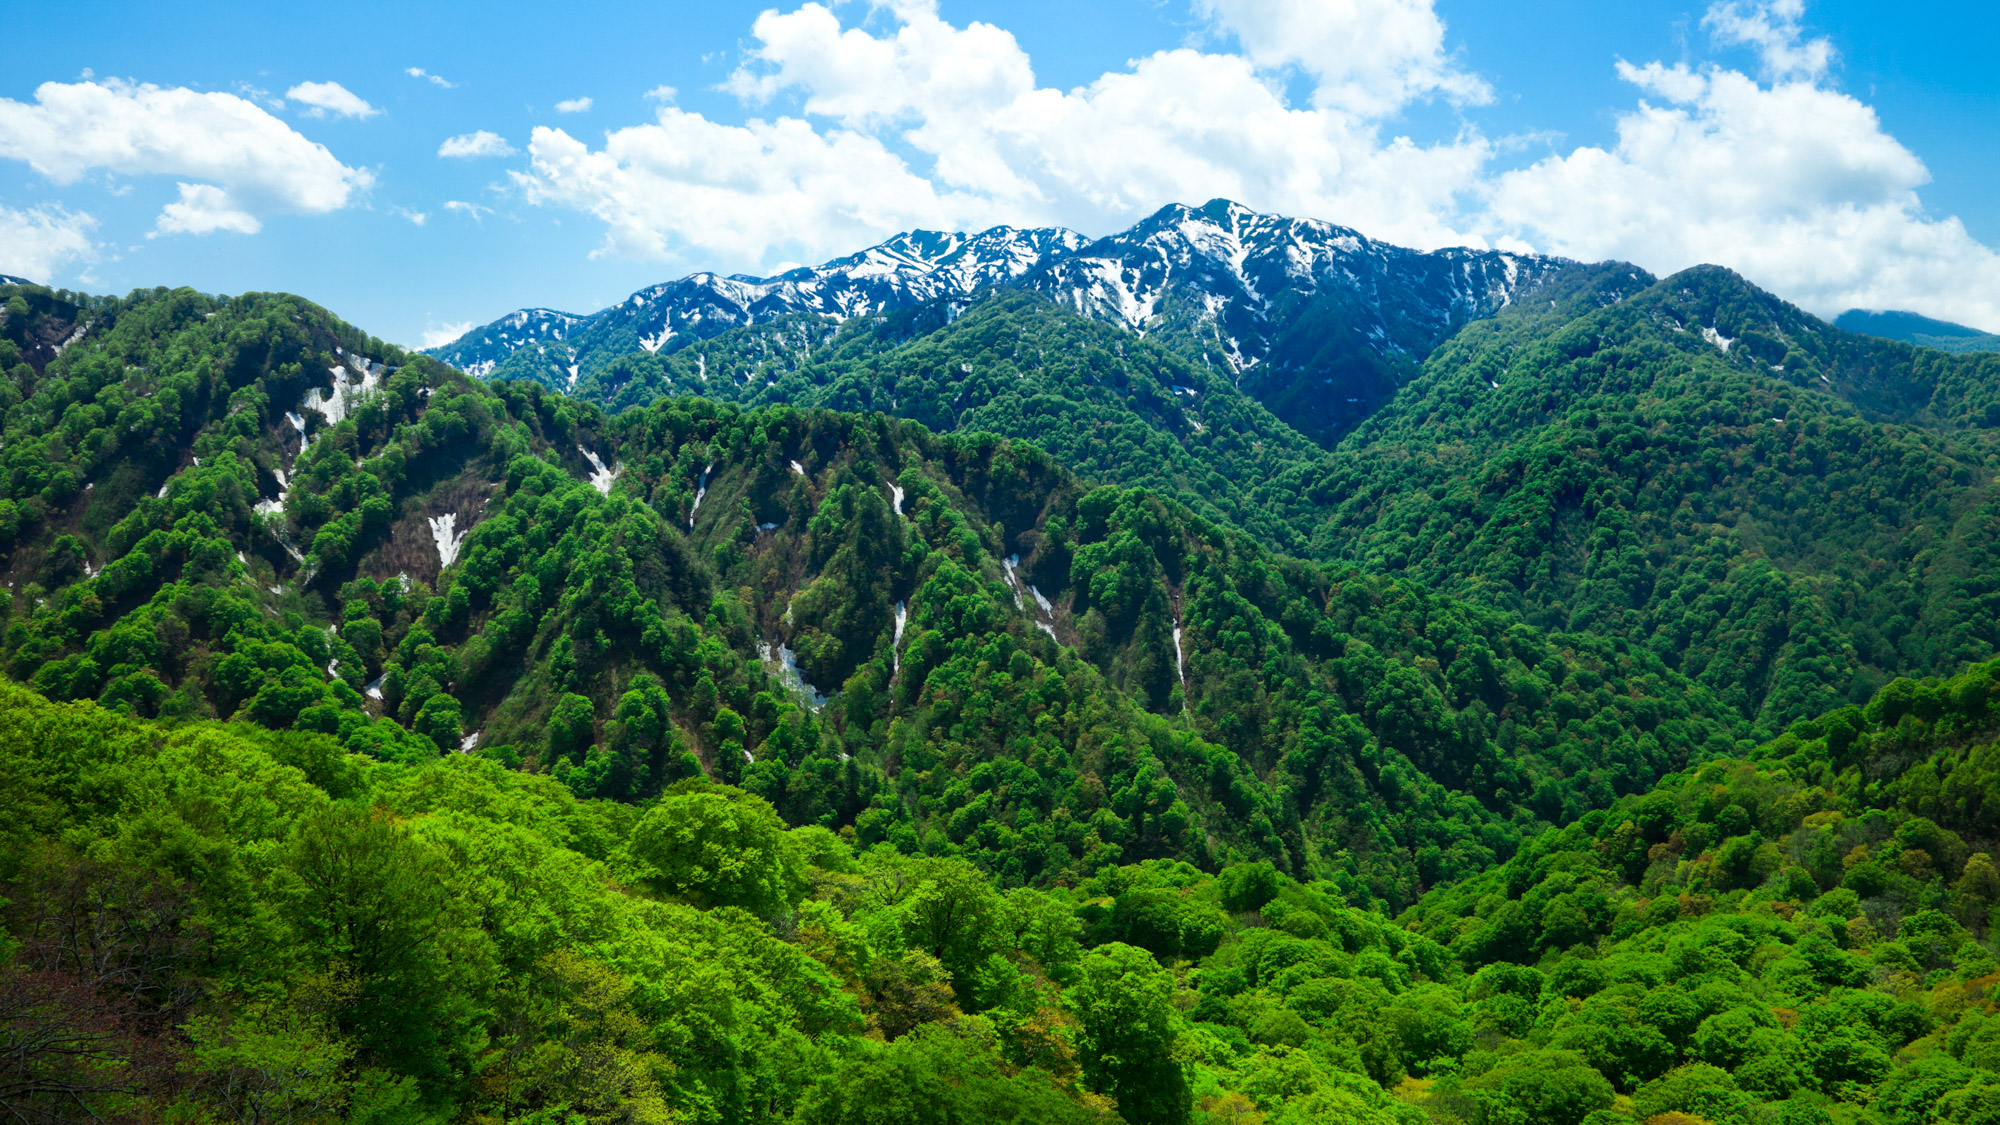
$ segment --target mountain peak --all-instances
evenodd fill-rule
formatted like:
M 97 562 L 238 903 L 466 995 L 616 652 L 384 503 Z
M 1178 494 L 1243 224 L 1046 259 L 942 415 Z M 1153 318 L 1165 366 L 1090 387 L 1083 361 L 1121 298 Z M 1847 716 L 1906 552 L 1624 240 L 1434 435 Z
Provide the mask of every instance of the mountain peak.
M 526 376 L 562 389 L 573 385 L 578 371 L 629 353 L 670 351 L 729 330 L 801 313 L 843 319 L 966 297 L 991 286 L 1024 290 L 1136 333 L 1175 332 L 1202 348 L 1216 347 L 1226 365 L 1241 373 L 1263 362 L 1307 308 L 1327 300 L 1359 313 L 1348 319 L 1359 349 L 1383 356 L 1420 356 L 1469 319 L 1488 315 L 1568 263 L 1558 259 L 1466 249 L 1426 253 L 1380 243 L 1333 223 L 1271 215 L 1219 196 L 1198 206 L 1170 203 L 1124 231 L 1093 240 L 1069 229 L 996 226 L 974 233 L 913 229 L 851 254 L 767 278 L 698 273 L 653 287 L 579 322 L 548 310 L 523 310 L 430 353 L 473 374 Z

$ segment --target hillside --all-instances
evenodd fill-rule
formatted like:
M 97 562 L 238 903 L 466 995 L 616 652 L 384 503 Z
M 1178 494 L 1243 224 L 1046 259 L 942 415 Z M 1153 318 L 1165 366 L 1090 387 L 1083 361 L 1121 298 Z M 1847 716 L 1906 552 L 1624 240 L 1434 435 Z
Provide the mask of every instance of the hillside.
M 1350 904 L 1330 883 L 1301 883 L 1260 862 L 1207 871 L 1167 860 L 1104 867 L 1071 888 L 998 887 L 963 859 L 878 846 L 863 852 L 821 826 L 786 828 L 770 805 L 743 791 L 690 779 L 645 808 L 576 798 L 561 784 L 461 754 L 400 766 L 346 753 L 327 735 L 200 721 L 171 727 L 0 685 L 0 876 L 10 957 L 0 972 L 11 1109 L 37 1120 L 151 1116 L 433 1121 L 550 1115 L 620 1121 L 893 1125 L 905 1122 L 1354 1123 L 1980 1125 L 2000 1090 L 1993 941 L 2000 891 L 1992 855 L 2000 665 L 1982 665 L 1949 682 L 1898 681 L 1868 703 L 1806 722 L 1744 760 L 1714 761 L 1539 838 L 1502 867 L 1431 894 L 1397 920 Z
M 2000 1094 L 1992 1037 L 2000 688 L 1992 544 L 2000 361 L 1846 334 L 1712 268 L 1659 279 L 1614 263 L 1568 269 L 1494 315 L 1459 326 L 1330 451 L 1260 403 L 1216 355 L 1005 288 L 830 321 L 803 311 L 600 365 L 563 395 L 539 381 L 485 381 L 382 343 L 295 296 L 148 290 L 120 299 L 0 287 L 0 1036 L 0 1090 L 32 1120 L 567 1121 L 814 1124 L 937 1121 L 1422 1125 L 1985 1125 Z
M 1991 557 L 1993 428 L 2000 417 L 2000 369 L 1989 356 L 1955 355 L 1841 332 L 1717 270 L 1663 279 L 1614 263 L 1566 270 L 1526 301 L 1472 323 L 1353 409 L 1370 412 L 1360 428 L 1328 452 L 1260 403 L 1323 401 L 1324 378 L 1278 379 L 1276 359 L 1235 377 L 1218 357 L 1088 319 L 1022 292 L 943 302 L 837 324 L 801 315 L 723 334 L 677 352 L 623 357 L 580 379 L 575 394 L 620 410 L 676 393 L 733 402 L 885 411 L 943 431 L 988 430 L 1039 444 L 1081 474 L 1169 494 L 1283 552 L 1378 573 L 1405 573 L 1552 629 L 1624 637 L 1711 688 L 1767 736 L 1797 717 L 1866 695 L 1895 674 L 1946 674 L 2000 645 L 1989 600 L 2000 587 L 2000 561 Z
M 1916 344 L 1947 352 L 2000 351 L 2000 336 L 1967 326 L 1926 317 L 1911 312 L 1851 309 L 1837 317 L 1833 324 L 1846 331 Z
M 2000 560 L 1993 557 L 1995 427 L 2000 424 L 2000 359 L 1957 355 L 1841 333 L 1720 270 L 1698 269 L 1659 282 L 1612 267 L 1570 303 L 1510 310 L 1464 329 L 1426 363 L 1424 373 L 1322 463 L 1303 466 L 1272 485 L 1298 528 L 1311 527 L 1311 555 L 1412 577 L 1510 611 L 1545 627 L 1629 638 L 1721 696 L 1769 735 L 1796 718 L 1859 699 L 1896 674 L 1948 674 L 2000 646 L 1991 599 L 2000 582 Z
M 1076 878 L 1118 859 L 1257 856 L 1391 903 L 1508 853 L 1537 820 L 1568 820 L 1689 761 L 1730 751 L 1749 727 L 1649 654 L 1590 636 L 1547 634 L 1408 582 L 1287 560 L 1153 492 L 1084 485 L 1040 450 L 980 434 L 946 438 L 882 417 L 671 400 L 612 416 L 528 384 L 488 385 L 371 341 L 296 298 L 158 291 L 76 312 L 84 335 L 42 371 L 17 363 L 0 482 L 12 596 L 4 650 L 8 672 L 56 699 L 86 698 L 172 719 L 231 717 L 337 735 L 347 747 L 401 762 L 459 749 L 555 776 L 583 795 L 642 798 L 698 773 L 765 795 L 790 819 L 966 854 L 1018 881 Z

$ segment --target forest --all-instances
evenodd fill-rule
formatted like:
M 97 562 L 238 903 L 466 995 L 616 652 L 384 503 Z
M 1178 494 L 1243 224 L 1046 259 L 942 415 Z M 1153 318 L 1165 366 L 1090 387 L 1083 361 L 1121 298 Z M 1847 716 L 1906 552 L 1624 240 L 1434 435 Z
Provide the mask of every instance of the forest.
M 298 297 L 146 289 L 123 299 L 0 286 L 0 921 L 0 1103 L 19 1120 L 870 1122 L 1930 1123 L 2000 1122 L 2000 1055 L 1984 1052 L 2000 895 L 1993 566 L 1993 361 L 1844 336 L 1714 270 L 1661 281 L 1600 270 L 1558 300 L 1467 325 L 1332 449 L 1306 437 L 1197 350 L 1133 336 L 1012 294 L 842 326 L 787 321 L 587 372 L 570 396 L 538 382 L 483 382 L 372 338 Z

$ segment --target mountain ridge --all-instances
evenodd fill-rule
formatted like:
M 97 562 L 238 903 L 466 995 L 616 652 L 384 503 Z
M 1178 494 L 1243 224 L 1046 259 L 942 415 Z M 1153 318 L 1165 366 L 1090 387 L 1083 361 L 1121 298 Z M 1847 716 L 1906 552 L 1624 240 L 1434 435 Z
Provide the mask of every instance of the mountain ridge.
M 996 227 L 976 234 L 910 231 L 854 254 L 766 278 L 698 273 L 640 290 L 616 305 L 584 317 L 542 309 L 519 310 L 426 353 L 480 378 L 531 378 L 557 390 L 573 390 L 581 376 L 627 354 L 669 352 L 727 331 L 806 312 L 840 321 L 944 300 L 967 300 L 988 287 L 1023 289 L 1137 334 L 1169 340 L 1242 378 L 1274 358 L 1277 370 L 1256 373 L 1258 388 L 1297 378 L 1303 368 L 1340 367 L 1338 390 L 1286 399 L 1302 430 L 1325 444 L 1392 393 L 1398 377 L 1462 324 L 1510 305 L 1519 295 L 1579 267 L 1568 259 L 1461 248 L 1419 252 L 1376 241 L 1335 223 L 1266 215 L 1220 198 L 1198 208 L 1171 203 L 1125 231 L 1093 240 L 1061 228 Z M 1332 330 L 1345 345 L 1331 353 L 1320 338 Z

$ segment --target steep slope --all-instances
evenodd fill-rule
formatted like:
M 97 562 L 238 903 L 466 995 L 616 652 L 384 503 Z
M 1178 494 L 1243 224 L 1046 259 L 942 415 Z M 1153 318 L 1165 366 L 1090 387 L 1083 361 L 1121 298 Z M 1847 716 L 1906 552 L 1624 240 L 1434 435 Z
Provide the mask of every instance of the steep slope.
M 1408 575 L 1515 610 L 1548 627 L 1633 638 L 1723 696 L 1767 731 L 1867 692 L 1895 673 L 1947 673 L 1993 650 L 2000 563 L 1990 546 L 2000 505 L 1993 481 L 1994 425 L 2000 422 L 2000 358 L 1947 354 L 1841 333 L 1718 269 L 1700 268 L 1651 285 L 1643 276 L 1607 269 L 1568 303 L 1514 309 L 1462 331 L 1428 362 L 1424 375 L 1345 443 L 1327 466 L 1302 469 L 1276 486 L 1300 524 L 1316 523 L 1314 554 Z
M 1172 204 L 1126 231 L 1090 244 L 1072 256 L 1055 258 L 1021 280 L 1020 285 L 1092 316 L 1216 357 L 1238 376 L 1240 385 L 1294 427 L 1327 445 L 1379 406 L 1434 348 L 1465 323 L 1492 314 L 1577 266 L 1563 259 L 1454 248 L 1425 253 L 1392 246 L 1331 223 L 1261 214 L 1222 199 L 1197 208 Z
M 1687 761 L 1729 751 L 1749 727 L 1643 650 L 1584 636 L 1547 634 L 1401 581 L 1289 562 L 1153 493 L 1083 486 L 1042 452 L 981 434 L 948 440 L 885 418 L 673 400 L 612 416 L 529 384 L 487 385 L 385 347 L 297 299 L 255 294 L 224 301 L 175 290 L 101 305 L 81 339 L 40 373 L 20 363 L 0 452 L 8 672 L 47 694 L 173 718 L 228 717 L 334 734 L 353 749 L 408 762 L 459 749 L 555 775 L 580 793 L 635 799 L 695 773 L 744 784 L 796 822 L 852 827 L 858 837 L 969 855 L 1015 881 L 1073 879 L 1121 858 L 1262 856 L 1392 903 L 1509 851 L 1537 819 L 1566 820 Z
M 753 406 L 784 404 L 855 411 L 878 410 L 922 423 L 935 431 L 986 432 L 1036 442 L 1074 472 L 1175 496 L 1208 518 L 1231 523 L 1279 549 L 1302 547 L 1304 540 L 1257 497 L 1257 485 L 1322 452 L 1235 387 L 1224 372 L 1180 352 L 1025 293 L 992 292 L 975 299 L 942 301 L 902 312 L 852 320 L 836 330 L 820 319 L 795 317 L 727 333 L 678 352 L 622 358 L 583 378 L 576 395 L 619 411 L 674 393 Z
M 914 231 L 849 257 L 765 279 L 702 273 L 648 289 L 585 319 L 537 309 L 522 310 L 429 353 L 477 377 L 534 379 L 553 389 L 573 390 L 581 377 L 635 353 L 665 354 L 735 329 L 812 314 L 834 322 L 969 297 L 989 287 L 1016 288 L 1179 349 L 1240 380 L 1245 390 L 1316 441 L 1329 444 L 1384 401 L 1426 355 L 1461 325 L 1492 313 L 1576 269 L 1575 263 L 1549 257 L 1456 249 L 1424 253 L 1379 243 L 1331 223 L 1263 215 L 1223 199 L 1195 208 L 1171 204 L 1126 231 L 1092 242 L 1068 230 L 996 228 L 974 235 Z

